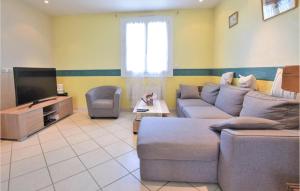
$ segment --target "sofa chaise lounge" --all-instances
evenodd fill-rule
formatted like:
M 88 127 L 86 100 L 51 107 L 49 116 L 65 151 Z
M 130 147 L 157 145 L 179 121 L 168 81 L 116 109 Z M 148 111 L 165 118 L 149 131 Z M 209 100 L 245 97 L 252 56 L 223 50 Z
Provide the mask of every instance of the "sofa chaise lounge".
M 141 177 L 146 180 L 214 183 L 218 183 L 223 191 L 276 191 L 285 190 L 287 182 L 298 182 L 299 176 L 299 130 L 299 103 L 291 100 L 269 96 L 247 89 L 230 86 L 210 87 L 215 85 L 206 85 L 200 93 L 202 99 L 180 99 L 180 92 L 177 93 L 177 113 L 182 118 L 143 118 L 138 137 L 138 144 L 137 148 L 140 161 Z M 281 122 L 281 129 L 251 129 L 225 129 L 220 132 L 213 131 L 210 127 L 214 124 L 219 123 L 236 116 L 251 116 L 258 117 L 262 115 L 267 118 Z M 211 94 L 217 88 L 217 94 L 208 96 L 209 99 L 204 100 L 207 88 Z M 271 111 L 267 116 L 266 111 Z

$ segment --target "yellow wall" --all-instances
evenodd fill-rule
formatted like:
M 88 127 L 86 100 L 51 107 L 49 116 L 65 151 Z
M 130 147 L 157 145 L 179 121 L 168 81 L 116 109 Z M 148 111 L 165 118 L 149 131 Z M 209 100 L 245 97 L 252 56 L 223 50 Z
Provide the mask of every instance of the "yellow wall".
M 178 13 L 175 11 L 153 12 L 128 14 L 98 14 L 71 16 L 63 16 L 55 17 L 53 22 L 54 34 L 54 62 L 58 70 L 63 69 L 120 69 L 120 18 L 124 17 L 148 15 L 169 15 L 173 16 L 174 28 L 174 39 L 173 43 L 174 47 L 174 68 L 208 68 L 212 66 L 213 62 L 213 37 L 214 33 L 213 18 L 213 9 L 194 9 L 192 10 L 182 10 Z
M 168 15 L 173 16 L 174 34 L 173 44 L 174 50 L 173 54 L 174 68 L 210 68 L 213 63 L 213 37 L 214 27 L 213 23 L 214 15 L 213 9 L 195 9 L 191 10 L 182 10 L 178 13 L 174 11 L 152 12 L 124 14 L 99 14 L 55 17 L 53 22 L 54 34 L 54 60 L 57 70 L 113 69 L 120 69 L 120 18 L 125 17 L 147 15 Z M 121 105 L 123 109 L 129 109 L 130 105 L 129 100 L 127 97 L 125 79 L 121 77 L 59 77 L 58 82 L 64 84 L 65 88 L 74 99 L 74 107 L 79 108 L 86 107 L 84 94 L 90 88 L 103 85 L 116 85 L 122 87 L 123 91 Z M 167 79 L 166 84 L 167 92 L 165 96 L 169 107 L 175 109 L 175 91 L 178 87 L 180 83 L 198 85 L 203 83 L 209 81 L 210 77 L 173 77 Z
M 299 64 L 299 42 L 299 28 L 299 8 L 295 9 L 263 22 L 262 15 L 261 0 L 224 0 L 215 8 L 215 39 L 214 43 L 215 47 L 214 58 L 214 67 L 219 67 L 223 68 L 228 67 L 257 67 L 268 66 L 272 67 L 277 66 L 292 65 Z M 239 24 L 230 29 L 228 26 L 228 17 L 236 11 L 239 11 Z

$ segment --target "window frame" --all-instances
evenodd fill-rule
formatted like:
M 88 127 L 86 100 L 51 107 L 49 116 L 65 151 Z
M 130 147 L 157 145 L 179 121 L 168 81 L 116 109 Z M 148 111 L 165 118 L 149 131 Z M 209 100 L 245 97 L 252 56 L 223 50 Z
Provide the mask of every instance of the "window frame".
M 173 76 L 173 18 L 170 16 L 142 16 L 140 17 L 125 17 L 121 18 L 120 22 L 121 24 L 121 76 L 124 77 L 169 77 Z M 126 62 L 126 27 L 127 23 L 145 23 L 146 31 L 146 56 L 147 54 L 147 41 L 148 23 L 152 22 L 156 22 L 154 21 L 166 21 L 167 25 L 168 41 L 168 63 L 167 61 L 168 68 L 166 72 L 158 73 L 160 74 L 147 73 L 146 69 L 147 67 L 147 63 L 145 60 L 145 71 L 142 73 L 136 73 L 129 71 L 127 71 Z M 146 60 L 147 56 L 145 59 Z

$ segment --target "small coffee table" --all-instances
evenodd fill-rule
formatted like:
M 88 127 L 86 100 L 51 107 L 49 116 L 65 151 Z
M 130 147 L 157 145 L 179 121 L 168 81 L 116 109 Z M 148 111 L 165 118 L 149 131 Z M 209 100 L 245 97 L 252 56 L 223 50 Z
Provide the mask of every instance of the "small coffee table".
M 148 116 L 159 117 L 167 117 L 170 113 L 170 112 L 165 101 L 163 100 L 154 100 L 153 102 L 153 106 L 148 106 L 147 106 L 142 100 L 138 101 L 133 111 L 134 115 L 135 113 L 135 118 L 133 122 L 133 133 L 137 135 L 138 131 L 142 117 Z M 137 109 L 147 109 L 150 111 L 144 112 L 138 112 Z

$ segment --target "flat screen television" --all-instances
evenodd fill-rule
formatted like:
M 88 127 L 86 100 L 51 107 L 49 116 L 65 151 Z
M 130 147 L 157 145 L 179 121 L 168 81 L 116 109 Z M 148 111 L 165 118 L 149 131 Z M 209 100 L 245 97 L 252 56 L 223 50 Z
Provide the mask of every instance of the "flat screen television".
M 14 75 L 15 89 L 16 101 L 16 105 L 21 105 L 27 103 L 34 102 L 32 103 L 37 103 L 41 100 L 52 97 L 57 95 L 56 68 L 32 68 L 16 67 L 13 68 Z

